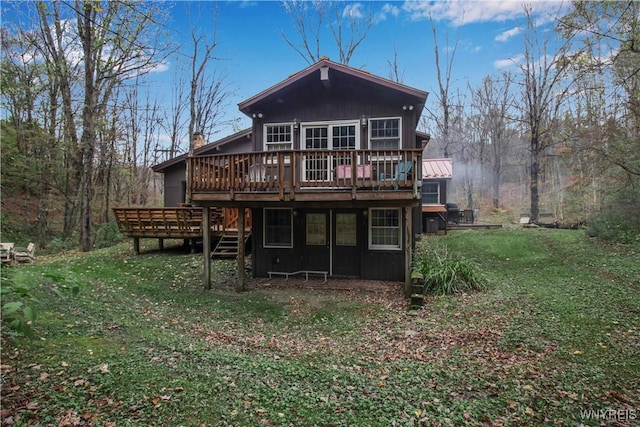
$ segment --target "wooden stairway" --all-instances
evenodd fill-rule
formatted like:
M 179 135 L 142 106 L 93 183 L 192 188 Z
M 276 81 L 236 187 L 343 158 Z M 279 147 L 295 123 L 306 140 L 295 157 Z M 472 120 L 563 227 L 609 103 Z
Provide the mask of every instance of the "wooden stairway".
M 238 253 L 237 254 L 238 242 L 239 236 L 237 230 L 226 230 L 223 234 L 217 244 L 212 253 L 212 258 L 218 257 L 221 258 L 233 258 L 237 257 Z M 244 241 L 245 245 L 250 236 L 250 231 L 245 231 L 245 239 Z

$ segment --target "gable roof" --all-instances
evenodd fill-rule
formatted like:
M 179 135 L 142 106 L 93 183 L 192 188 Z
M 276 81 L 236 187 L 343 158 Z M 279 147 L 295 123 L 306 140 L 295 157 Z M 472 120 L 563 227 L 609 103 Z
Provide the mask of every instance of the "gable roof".
M 253 129 L 249 128 L 227 136 L 211 143 L 206 144 L 194 150 L 194 156 L 201 155 L 213 154 L 217 151 L 219 151 L 221 147 L 225 145 L 243 138 L 249 138 Z M 188 156 L 188 152 L 184 154 L 180 155 L 159 164 L 152 166 L 152 170 L 155 172 L 162 173 L 168 168 L 181 162 L 185 161 Z
M 444 179 L 448 179 L 453 177 L 452 159 L 448 158 L 449 159 L 423 159 L 422 164 L 422 179 L 432 179 L 437 178 Z
M 324 58 L 314 64 L 290 76 L 286 79 L 238 104 L 239 110 L 248 116 L 257 111 L 258 106 L 270 101 L 281 101 L 281 97 L 312 82 L 322 80 L 324 84 L 330 84 L 331 76 L 356 81 L 376 87 L 380 90 L 393 92 L 406 96 L 419 112 L 423 110 L 428 94 L 427 92 L 377 76 L 363 70 L 354 68 Z

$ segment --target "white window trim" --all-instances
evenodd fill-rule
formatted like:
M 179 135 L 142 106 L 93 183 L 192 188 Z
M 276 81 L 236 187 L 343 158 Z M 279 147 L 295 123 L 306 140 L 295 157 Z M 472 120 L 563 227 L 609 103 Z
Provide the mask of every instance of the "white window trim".
M 403 133 L 402 116 L 391 116 L 389 117 L 370 117 L 368 120 L 367 132 L 368 144 L 369 149 L 373 149 L 372 146 L 372 121 L 395 119 L 399 120 L 398 121 L 398 129 L 399 133 L 398 138 L 398 147 L 395 149 L 402 149 Z
M 291 138 L 290 142 L 290 146 L 289 150 L 293 150 L 294 145 L 295 133 L 293 127 L 293 123 L 289 122 L 284 122 L 280 123 L 263 123 L 263 151 L 269 151 L 268 148 L 269 145 L 275 145 L 284 144 L 284 142 L 277 142 L 267 143 L 267 127 L 274 126 L 289 126 Z M 274 150 L 277 151 L 288 151 L 286 150 Z
M 355 150 L 359 150 L 361 146 L 360 135 L 360 121 L 356 119 L 354 120 L 326 121 L 312 122 L 305 122 L 300 124 L 300 131 L 301 149 L 306 150 L 305 135 L 305 129 L 308 127 L 328 127 L 327 136 L 328 140 L 327 145 L 328 145 L 327 150 L 333 150 L 332 137 L 332 127 L 341 126 L 348 126 L 350 125 L 355 126 Z M 312 151 L 316 149 L 308 149 Z
M 293 220 L 294 222 L 293 215 L 293 208 L 263 208 L 263 248 L 273 248 L 278 249 L 289 248 L 293 248 L 293 226 L 294 228 Z M 290 236 L 290 240 L 291 244 L 286 246 L 284 245 L 267 245 L 266 232 L 267 224 L 266 213 L 270 210 L 288 210 L 290 214 L 291 218 Z
M 371 250 L 384 250 L 403 251 L 402 237 L 403 221 L 402 208 L 369 208 L 368 213 L 368 248 Z M 372 244 L 372 210 L 394 210 L 398 211 L 399 224 L 398 227 L 398 240 L 399 238 L 398 246 L 392 245 L 376 245 Z
M 438 202 L 434 203 L 429 203 L 421 202 L 425 205 L 431 206 L 436 205 L 440 205 L 439 201 L 441 200 L 441 193 L 440 195 L 441 189 L 441 183 L 436 181 L 435 182 L 429 181 L 425 181 L 422 186 L 422 189 L 424 189 L 426 185 L 436 184 L 438 189 L 437 194 L 437 198 Z M 422 202 L 423 195 L 422 190 L 421 193 L 421 200 Z

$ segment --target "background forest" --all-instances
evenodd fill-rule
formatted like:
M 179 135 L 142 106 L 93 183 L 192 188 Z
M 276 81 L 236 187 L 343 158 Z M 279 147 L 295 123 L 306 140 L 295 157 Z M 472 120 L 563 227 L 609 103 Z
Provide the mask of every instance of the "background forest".
M 223 127 L 238 130 L 239 123 L 227 120 L 223 112 L 230 99 L 231 78 L 220 71 L 216 52 L 219 34 L 190 27 L 188 46 L 172 44 L 171 34 L 164 30 L 169 14 L 160 2 L 36 2 L 5 2 L 2 13 L 25 19 L 3 20 L 1 70 L 2 240 L 33 240 L 41 247 L 78 247 L 87 252 L 114 229 L 111 208 L 118 205 L 161 206 L 162 181 L 149 167 L 167 158 L 187 152 L 194 132 L 215 135 Z M 452 84 L 452 69 L 461 65 L 456 62 L 457 42 L 445 42 L 433 24 L 433 63 L 437 71 L 437 91 L 431 92 L 420 128 L 433 136 L 425 156 L 454 158 L 454 190 L 450 197 L 462 206 L 500 214 L 503 220 L 514 220 L 525 211 L 535 218 L 542 212 L 551 212 L 564 224 L 587 224 L 592 234 L 624 242 L 639 240 L 640 233 L 640 2 L 575 2 L 554 17 L 555 32 L 541 31 L 528 6 L 524 5 L 521 61 L 507 72 L 486 76 L 480 85 L 469 85 L 462 90 Z M 290 33 L 282 33 L 283 45 L 295 50 L 309 63 L 317 61 L 327 44 L 339 50 L 339 61 L 348 65 L 355 51 L 366 43 L 373 26 L 366 16 L 341 13 L 354 2 L 285 2 L 281 6 L 291 21 Z M 180 49 L 182 62 L 171 87 L 145 91 L 144 77 Z M 394 52 L 386 53 L 390 79 L 403 82 L 403 67 Z M 330 27 L 329 38 L 317 37 L 322 26 Z M 169 105 L 160 102 L 159 94 L 172 99 Z M 168 143 L 161 142 L 160 135 L 168 135 Z

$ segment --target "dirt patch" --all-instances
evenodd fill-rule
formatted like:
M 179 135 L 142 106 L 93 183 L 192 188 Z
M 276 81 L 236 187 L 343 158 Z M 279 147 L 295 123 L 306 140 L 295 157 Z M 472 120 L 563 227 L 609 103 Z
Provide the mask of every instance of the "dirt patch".
M 247 280 L 247 289 L 285 288 L 321 290 L 365 291 L 366 292 L 385 293 L 389 292 L 402 294 L 404 287 L 404 283 L 400 282 L 373 280 L 330 278 L 325 282 L 323 278 L 310 278 L 307 280 L 303 277 L 292 277 L 288 278 L 280 277 L 275 277 L 271 278 L 256 278 Z

